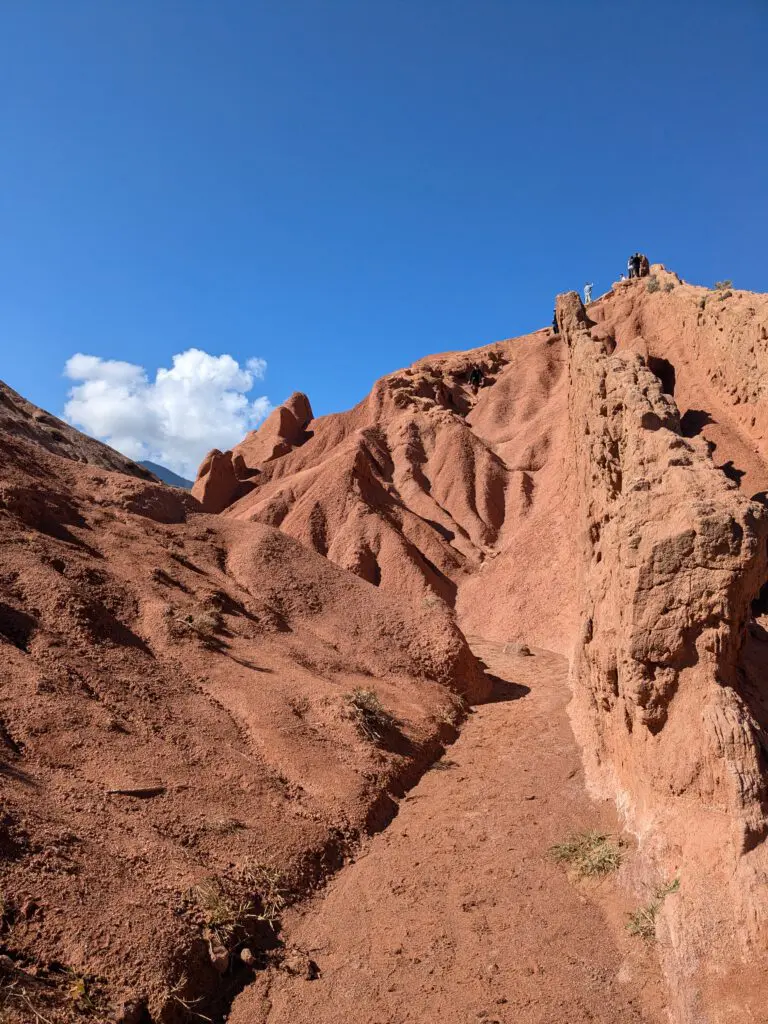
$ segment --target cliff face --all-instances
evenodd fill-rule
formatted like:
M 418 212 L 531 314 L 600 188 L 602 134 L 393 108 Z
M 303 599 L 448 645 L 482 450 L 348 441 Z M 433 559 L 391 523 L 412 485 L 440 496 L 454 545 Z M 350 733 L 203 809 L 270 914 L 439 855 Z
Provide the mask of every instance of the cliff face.
M 762 504 L 751 500 L 715 464 L 705 438 L 683 436 L 679 409 L 668 393 L 670 359 L 657 375 L 648 367 L 655 364 L 638 343 L 617 349 L 613 332 L 591 321 L 574 293 L 558 299 L 558 319 L 569 350 L 569 423 L 581 545 L 579 561 L 581 625 L 572 656 L 573 718 L 593 790 L 616 798 L 644 847 L 648 885 L 679 878 L 686 894 L 667 911 L 668 941 L 663 948 L 679 1021 L 718 1020 L 719 1002 L 708 1003 L 709 965 L 720 989 L 739 986 L 743 957 L 759 958 L 766 931 L 768 904 L 756 880 L 768 864 L 763 847 L 767 826 L 765 736 L 741 662 L 752 603 L 765 581 L 768 514 Z

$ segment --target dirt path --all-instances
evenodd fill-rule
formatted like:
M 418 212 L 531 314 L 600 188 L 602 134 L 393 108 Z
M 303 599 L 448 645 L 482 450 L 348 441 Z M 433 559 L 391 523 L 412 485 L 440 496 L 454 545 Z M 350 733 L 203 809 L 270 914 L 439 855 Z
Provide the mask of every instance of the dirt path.
M 548 848 L 574 829 L 618 827 L 609 808 L 592 804 L 584 793 L 579 754 L 567 720 L 566 661 L 559 656 L 538 649 L 533 657 L 504 654 L 500 646 L 477 642 L 473 647 L 500 679 L 498 701 L 475 709 L 457 742 L 402 803 L 398 816 L 386 832 L 372 839 L 355 864 L 344 870 L 319 897 L 296 911 L 285 923 L 286 945 L 305 952 L 320 970 L 315 981 L 281 972 L 263 975 L 237 999 L 230 1024 L 465 1024 L 582 1024 L 661 1024 L 665 1019 L 661 984 L 652 948 L 622 933 L 623 914 L 633 905 L 613 877 L 597 884 L 573 882 L 547 855 Z

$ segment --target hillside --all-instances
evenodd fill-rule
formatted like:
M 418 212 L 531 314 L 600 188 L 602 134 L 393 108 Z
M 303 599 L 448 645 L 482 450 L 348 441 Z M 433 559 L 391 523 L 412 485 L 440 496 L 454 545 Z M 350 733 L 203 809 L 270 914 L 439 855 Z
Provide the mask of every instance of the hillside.
M 33 1011 L 58 1024 L 83 1014 L 135 1024 L 211 1018 L 246 1024 L 332 1020 L 338 1002 L 362 1021 L 487 1019 L 519 1024 L 559 1020 L 700 1024 L 763 1019 L 768 911 L 766 899 L 768 584 L 768 296 L 690 286 L 657 264 L 651 278 L 620 283 L 586 310 L 574 292 L 557 298 L 558 326 L 466 351 L 433 355 L 382 379 L 354 410 L 314 419 L 309 396 L 297 393 L 230 452 L 209 452 L 190 494 L 156 482 L 130 461 L 2 390 L 0 507 L 3 791 L 0 871 L 5 1012 L 15 1024 Z M 567 878 L 546 851 L 579 826 L 624 834 L 621 869 L 594 887 Z M 652 912 L 651 944 L 626 936 L 625 914 L 661 889 L 672 894 Z M 338 880 L 308 903 L 299 902 L 338 871 Z M 469 704 L 477 705 L 450 759 Z M 483 372 L 476 394 L 469 380 L 475 365 Z M 361 918 L 360 893 L 376 893 Z

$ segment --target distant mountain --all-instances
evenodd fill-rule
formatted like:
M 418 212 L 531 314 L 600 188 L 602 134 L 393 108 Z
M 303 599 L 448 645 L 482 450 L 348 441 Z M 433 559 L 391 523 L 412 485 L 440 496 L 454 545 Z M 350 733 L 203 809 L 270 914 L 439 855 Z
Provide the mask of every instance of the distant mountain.
M 143 461 L 138 464 L 151 472 L 162 481 L 168 485 L 188 490 L 192 488 L 193 482 L 180 476 L 163 466 L 150 461 Z

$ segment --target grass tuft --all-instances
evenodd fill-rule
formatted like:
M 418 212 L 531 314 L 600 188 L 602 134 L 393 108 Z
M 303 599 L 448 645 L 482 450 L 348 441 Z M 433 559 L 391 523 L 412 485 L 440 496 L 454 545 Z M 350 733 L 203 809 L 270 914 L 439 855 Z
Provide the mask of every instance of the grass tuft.
M 654 941 L 656 936 L 656 919 L 666 897 L 679 890 L 680 884 L 679 879 L 675 879 L 660 886 L 655 890 L 650 901 L 629 914 L 627 925 L 627 929 L 630 934 L 638 937 L 648 942 Z
M 232 894 L 216 876 L 204 880 L 195 889 L 196 900 L 202 912 L 207 927 L 225 949 L 231 950 L 246 930 L 248 921 L 256 918 L 253 902 L 249 898 Z
M 620 844 L 607 834 L 595 830 L 570 834 L 564 841 L 551 847 L 550 853 L 557 862 L 565 863 L 572 867 L 579 877 L 602 876 L 618 869 L 622 861 L 622 850 Z
M 256 919 L 273 925 L 278 921 L 286 905 L 285 879 L 281 871 L 274 867 L 257 861 L 247 861 L 242 873 L 242 883 L 249 889 L 258 894 L 260 909 Z

